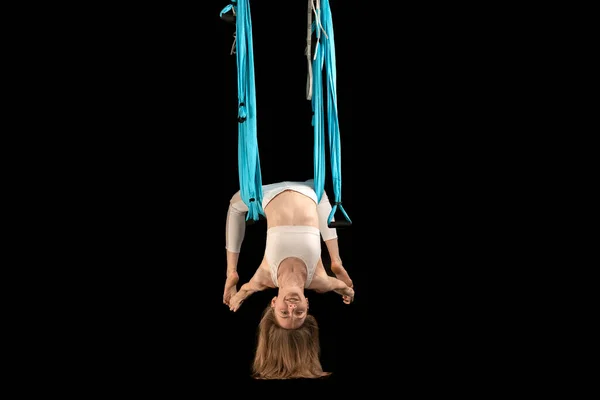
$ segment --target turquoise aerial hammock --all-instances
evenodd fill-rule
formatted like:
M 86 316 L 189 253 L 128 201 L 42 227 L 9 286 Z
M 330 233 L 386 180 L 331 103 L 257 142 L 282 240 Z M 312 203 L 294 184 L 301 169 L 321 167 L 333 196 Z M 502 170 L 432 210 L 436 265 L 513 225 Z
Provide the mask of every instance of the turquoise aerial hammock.
M 235 23 L 236 28 L 234 46 L 231 52 L 235 51 L 238 70 L 237 74 L 238 92 L 238 170 L 241 198 L 249 209 L 246 219 L 247 223 L 257 221 L 264 212 L 262 208 L 262 181 L 257 136 L 257 124 L 255 103 L 256 99 L 255 92 L 253 46 L 251 16 L 249 4 L 249 0 L 232 0 L 232 3 L 225 7 L 220 14 L 221 18 Z M 226 15 L 230 10 L 233 15 Z
M 336 70 L 335 47 L 332 15 L 328 0 L 308 0 L 308 21 L 306 53 L 308 60 L 309 75 L 307 85 L 307 99 L 311 100 L 313 115 L 312 124 L 314 128 L 314 188 L 320 202 L 324 189 L 326 172 L 325 167 L 325 118 L 323 80 L 323 73 L 325 75 L 327 102 L 327 130 L 329 143 L 331 170 L 334 194 L 334 202 L 327 222 L 330 227 L 342 227 L 349 226 L 352 222 L 341 204 L 342 192 L 340 132 L 338 117 L 336 79 Z M 338 208 L 346 220 L 332 221 Z M 312 49 L 312 34 L 316 37 L 314 51 Z M 311 20 L 314 12 L 314 22 Z
M 330 227 L 346 227 L 352 223 L 342 205 L 341 198 L 341 164 L 340 137 L 337 104 L 335 50 L 332 18 L 328 0 L 308 0 L 308 19 L 306 55 L 308 59 L 309 75 L 307 86 L 307 99 L 312 100 L 314 140 L 314 188 L 319 201 L 324 193 L 325 175 L 325 113 L 323 95 L 323 72 L 326 76 L 327 112 L 327 131 L 328 135 L 334 196 L 334 202 L 327 222 Z M 242 199 L 249 209 L 246 222 L 257 221 L 264 213 L 262 206 L 262 182 L 257 137 L 252 29 L 249 0 L 233 0 L 221 11 L 220 16 L 223 20 L 234 23 L 236 28 L 232 53 L 236 53 L 238 86 L 238 156 L 240 192 Z M 335 213 L 339 210 L 346 219 L 333 221 Z M 314 56 L 311 46 L 313 32 L 316 37 Z M 316 20 L 312 23 L 313 12 Z

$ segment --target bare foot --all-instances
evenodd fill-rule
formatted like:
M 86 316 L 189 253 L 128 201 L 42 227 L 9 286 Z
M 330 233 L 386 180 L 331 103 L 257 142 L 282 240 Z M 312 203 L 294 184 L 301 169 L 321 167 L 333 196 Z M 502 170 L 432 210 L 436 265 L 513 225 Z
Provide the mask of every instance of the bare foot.
M 346 290 L 350 293 L 348 294 L 343 296 L 343 301 L 345 304 L 349 304 L 353 302 L 354 298 L 354 292 L 352 288 L 350 288 Z
M 353 302 L 355 293 L 353 289 L 348 287 L 345 288 L 340 290 L 335 290 L 335 292 L 342 295 L 343 301 L 345 304 L 349 304 Z
M 232 272 L 228 274 L 226 281 L 223 298 L 223 303 L 230 306 L 230 301 L 233 296 L 237 293 L 237 288 L 236 286 L 238 282 L 239 277 L 237 272 Z
M 344 267 L 343 266 L 341 262 L 333 262 L 331 265 L 331 269 L 334 274 L 335 274 L 336 278 L 344 282 L 348 286 L 353 289 L 353 283 Z
M 242 296 L 241 292 L 239 292 L 234 296 L 232 296 L 230 300 L 229 305 L 231 311 L 236 312 L 240 307 L 243 302 Z

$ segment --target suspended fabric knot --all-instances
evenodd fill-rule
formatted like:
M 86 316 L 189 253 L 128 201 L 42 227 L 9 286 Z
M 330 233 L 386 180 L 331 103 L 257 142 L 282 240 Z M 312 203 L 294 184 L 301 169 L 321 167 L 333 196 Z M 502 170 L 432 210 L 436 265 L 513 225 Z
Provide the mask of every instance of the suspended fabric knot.
M 264 216 L 264 212 L 260 203 L 253 197 L 248 200 L 247 205 L 249 209 L 249 210 L 246 217 L 246 221 L 255 221 L 259 220 L 261 215 Z
M 239 104 L 238 111 L 238 122 L 241 123 L 247 120 L 247 109 L 244 102 L 242 102 Z

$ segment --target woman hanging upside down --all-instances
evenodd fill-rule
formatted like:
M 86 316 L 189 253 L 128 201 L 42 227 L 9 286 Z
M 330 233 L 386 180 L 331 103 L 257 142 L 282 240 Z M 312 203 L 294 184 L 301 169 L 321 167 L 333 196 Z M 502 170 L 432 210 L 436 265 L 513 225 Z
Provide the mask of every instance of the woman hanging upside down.
M 258 329 L 258 343 L 253 365 L 253 377 L 261 379 L 316 378 L 331 374 L 322 370 L 319 358 L 319 347 L 318 326 L 314 317 L 308 313 L 309 306 L 303 290 L 308 289 L 321 293 L 333 291 L 341 295 L 344 304 L 350 304 L 354 298 L 353 284 L 340 259 L 336 229 L 327 227 L 327 220 L 332 208 L 325 191 L 319 203 L 313 187 L 313 180 L 303 182 L 282 182 L 263 186 L 263 207 L 267 224 L 267 236 L 264 257 L 253 277 L 237 290 L 238 277 L 237 266 L 242 242 L 245 234 L 247 206 L 242 200 L 239 191 L 232 197 L 228 211 L 226 227 L 227 271 L 223 301 L 233 312 L 237 311 L 245 299 L 253 293 L 270 288 L 277 288 L 278 292 L 264 310 Z M 331 269 L 336 277 L 329 276 L 324 269 L 321 257 L 321 236 L 325 243 L 331 259 Z

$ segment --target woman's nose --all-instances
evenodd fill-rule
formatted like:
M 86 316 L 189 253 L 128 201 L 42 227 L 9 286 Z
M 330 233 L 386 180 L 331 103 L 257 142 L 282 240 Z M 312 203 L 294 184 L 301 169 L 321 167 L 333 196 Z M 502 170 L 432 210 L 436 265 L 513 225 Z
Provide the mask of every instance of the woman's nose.
M 296 305 L 292 303 L 290 303 L 289 306 L 290 309 L 292 309 L 296 308 Z

